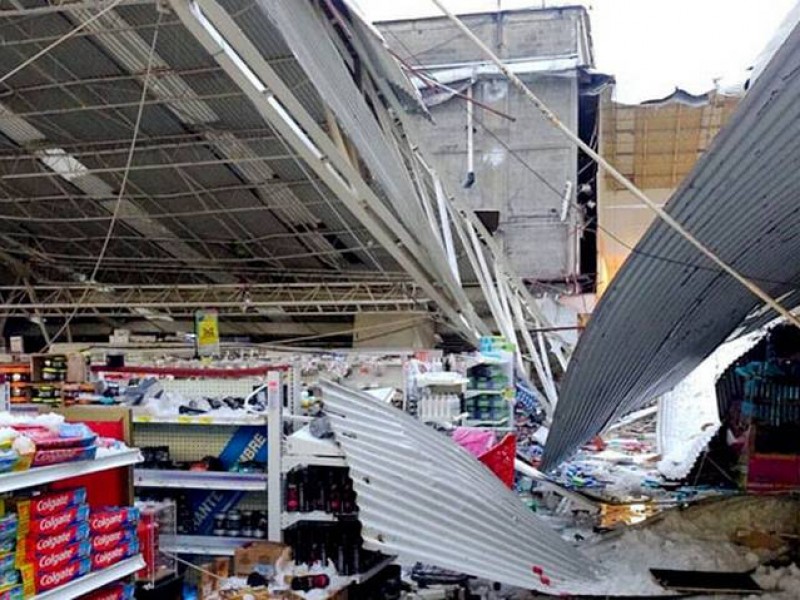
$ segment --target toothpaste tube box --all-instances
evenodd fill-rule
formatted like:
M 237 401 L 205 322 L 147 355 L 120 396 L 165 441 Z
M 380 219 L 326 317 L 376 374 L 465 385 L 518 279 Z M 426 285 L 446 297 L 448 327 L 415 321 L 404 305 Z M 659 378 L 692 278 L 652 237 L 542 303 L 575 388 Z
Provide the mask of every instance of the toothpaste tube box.
M 114 548 L 103 552 L 93 552 L 91 556 L 92 570 L 102 570 L 124 559 L 132 556 L 138 553 L 139 549 L 138 541 L 133 541 L 126 544 L 121 544 Z
M 29 559 L 28 564 L 32 564 L 36 572 L 40 572 L 56 570 L 61 568 L 73 561 L 88 558 L 91 553 L 91 544 L 89 540 L 83 540 L 79 542 L 54 551 L 37 555 Z
M 3 552 L 0 556 L 0 573 L 10 570 L 15 569 L 15 554 L 12 550 L 12 552 Z
M 80 522 L 72 525 L 60 532 L 52 535 L 42 536 L 34 536 L 24 537 L 17 540 L 16 555 L 16 561 L 18 565 L 29 561 L 28 558 L 43 554 L 48 554 L 57 552 L 67 547 L 83 540 L 87 540 L 89 536 L 89 527 L 87 522 Z
M 134 600 L 135 585 L 129 584 L 116 583 L 102 588 L 83 597 L 83 600 Z M 0 600 L 3 600 L 1 595 Z
M 4 542 L 7 540 L 12 539 L 17 535 L 18 525 L 17 514 L 8 514 L 0 518 L 0 539 Z
M 139 510 L 134 507 L 108 507 L 91 513 L 89 518 L 90 530 L 93 535 L 101 533 L 106 533 L 120 529 L 124 527 L 132 527 L 137 525 L 139 520 Z
M 89 516 L 90 510 L 87 504 L 81 504 L 62 511 L 56 514 L 37 519 L 33 519 L 28 522 L 19 522 L 18 537 L 25 536 L 49 536 L 61 533 L 77 522 L 86 521 Z
M 11 502 L 10 509 L 16 512 L 18 519 L 21 523 L 59 513 L 76 506 L 86 503 L 86 489 L 81 487 L 71 490 L 40 495 L 29 498 L 18 499 Z
M 11 586 L 0 588 L 0 600 L 23 600 L 25 596 L 24 594 L 24 590 L 22 585 L 15 585 Z
M 26 597 L 56 588 L 88 573 L 91 568 L 91 560 L 85 557 L 84 559 L 74 560 L 59 568 L 52 570 L 41 571 L 36 569 L 33 565 L 25 565 L 20 570 L 23 580 L 23 584 Z
M 112 549 L 121 544 L 128 544 L 134 541 L 138 541 L 138 536 L 135 530 L 126 527 L 107 533 L 99 533 L 92 536 L 91 541 L 91 547 L 93 552 L 103 552 Z

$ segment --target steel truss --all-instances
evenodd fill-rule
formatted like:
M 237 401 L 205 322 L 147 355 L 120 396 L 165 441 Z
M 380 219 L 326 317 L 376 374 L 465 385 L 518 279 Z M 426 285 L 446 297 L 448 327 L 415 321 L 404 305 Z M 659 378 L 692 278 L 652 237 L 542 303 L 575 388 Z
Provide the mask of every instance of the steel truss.
M 0 317 L 67 317 L 77 309 L 76 317 L 191 317 L 196 309 L 214 308 L 223 316 L 263 315 L 290 316 L 296 315 L 317 316 L 346 315 L 368 312 L 430 311 L 429 301 L 416 284 L 409 282 L 322 282 L 305 284 L 197 285 L 90 286 L 84 285 L 54 286 L 12 286 L 0 287 Z

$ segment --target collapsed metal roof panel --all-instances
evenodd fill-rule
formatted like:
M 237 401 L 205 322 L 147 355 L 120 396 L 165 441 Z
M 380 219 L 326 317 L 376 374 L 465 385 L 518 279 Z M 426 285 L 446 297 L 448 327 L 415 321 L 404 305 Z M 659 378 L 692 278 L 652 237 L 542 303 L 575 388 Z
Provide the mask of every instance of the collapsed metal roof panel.
M 444 435 L 393 407 L 377 401 L 370 395 L 324 380 L 322 387 L 324 403 L 337 439 L 345 453 L 355 486 L 364 543 L 368 548 L 399 557 L 404 562 L 421 562 L 522 588 L 543 590 L 550 593 L 577 592 L 588 588 L 593 578 L 592 564 L 544 523 L 486 467 Z
M 579 343 L 564 380 L 544 459 L 544 468 L 552 468 L 576 448 L 622 416 L 670 389 L 716 348 L 757 304 L 757 299 L 709 261 L 666 224 L 660 221 L 654 223 L 629 257 L 600 302 Z M 800 284 L 800 265 L 796 259 L 800 250 L 800 214 L 796 191 L 800 182 L 800 102 L 800 80 L 795 72 L 800 60 L 800 29 L 796 27 L 708 150 L 666 206 L 671 215 L 726 262 L 756 282 L 775 297 L 790 291 Z

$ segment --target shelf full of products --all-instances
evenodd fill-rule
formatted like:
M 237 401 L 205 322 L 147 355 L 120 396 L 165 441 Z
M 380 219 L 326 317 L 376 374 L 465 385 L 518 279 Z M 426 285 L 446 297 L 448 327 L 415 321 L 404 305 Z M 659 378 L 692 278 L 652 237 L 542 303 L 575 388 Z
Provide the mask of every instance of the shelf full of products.
M 0 490 L 4 495 L 0 502 L 0 577 L 4 596 L 11 599 L 22 598 L 70 600 L 98 590 L 118 590 L 132 598 L 133 586 L 119 581 L 145 568 L 146 564 L 140 552 L 138 531 L 139 513 L 137 508 L 126 505 L 108 505 L 108 497 L 130 502 L 129 491 L 122 478 L 118 487 L 108 485 L 115 478 L 108 471 L 129 467 L 142 460 L 139 451 L 126 446 L 121 441 L 99 437 L 86 423 L 67 423 L 62 416 L 52 414 L 23 417 L 0 412 L 3 435 L 0 441 Z M 102 473 L 102 482 L 86 476 Z M 79 476 L 81 485 L 70 483 Z

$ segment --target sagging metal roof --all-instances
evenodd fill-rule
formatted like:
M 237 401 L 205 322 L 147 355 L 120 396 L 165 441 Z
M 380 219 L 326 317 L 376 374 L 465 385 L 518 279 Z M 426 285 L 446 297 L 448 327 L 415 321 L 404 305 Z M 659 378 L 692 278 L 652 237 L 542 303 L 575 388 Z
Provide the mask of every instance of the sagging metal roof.
M 749 291 L 720 271 L 671 228 L 660 221 L 653 224 L 606 291 L 578 345 L 562 385 L 561 394 L 544 457 L 544 468 L 552 468 L 579 446 L 620 417 L 669 390 L 715 349 L 759 302 Z M 800 176 L 797 163 L 800 150 L 800 78 L 796 77 L 800 56 L 800 28 L 795 28 L 740 104 L 736 112 L 667 204 L 668 212 L 715 253 L 775 297 L 787 293 L 800 285 L 800 264 L 796 259 L 800 251 L 800 211 L 797 199 Z
M 443 434 L 435 431 L 394 407 L 378 402 L 368 394 L 324 380 L 321 384 L 324 403 L 337 439 L 345 454 L 354 483 L 365 547 L 395 556 L 404 562 L 420 562 L 511 585 L 553 593 L 578 592 L 589 587 L 593 576 L 591 563 L 543 522 L 485 466 Z

